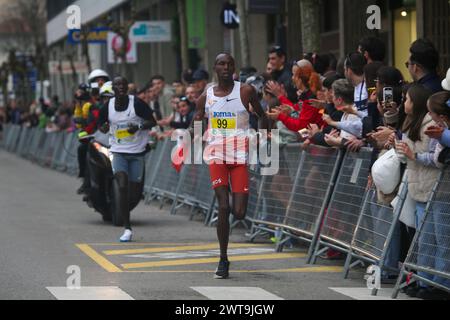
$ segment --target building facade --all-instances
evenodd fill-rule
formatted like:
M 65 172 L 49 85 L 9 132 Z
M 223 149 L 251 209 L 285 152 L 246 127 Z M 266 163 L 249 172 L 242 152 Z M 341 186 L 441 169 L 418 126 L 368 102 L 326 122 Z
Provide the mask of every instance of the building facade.
M 332 52 L 338 57 L 344 57 L 346 53 L 356 50 L 359 39 L 367 35 L 375 35 L 384 39 L 387 44 L 388 51 L 386 62 L 395 66 L 407 75 L 404 63 L 408 58 L 410 44 L 419 37 L 428 37 L 435 43 L 442 56 L 441 70 L 446 70 L 450 65 L 450 5 L 448 0 L 322 0 L 317 2 L 320 6 L 317 17 L 320 36 L 319 52 Z M 47 38 L 50 60 L 54 63 L 68 60 L 82 62 L 86 60 L 82 45 L 72 45 L 67 42 L 68 31 L 66 25 L 67 16 L 66 9 L 71 3 L 80 6 L 82 23 L 95 27 L 105 26 L 107 18 L 123 23 L 131 19 L 131 12 L 136 11 L 136 21 L 170 21 L 172 28 L 172 40 L 168 42 L 137 44 L 137 63 L 131 64 L 126 68 L 128 76 L 139 85 L 145 84 L 153 74 L 163 74 L 169 82 L 181 78 L 182 69 L 180 21 L 177 0 L 76 0 L 47 0 L 48 15 Z M 288 59 L 295 60 L 300 59 L 304 50 L 302 37 L 301 4 L 302 0 L 246 0 L 250 64 L 260 70 L 265 70 L 267 62 L 267 51 L 270 46 L 275 44 L 283 46 L 288 53 Z M 241 52 L 239 30 L 225 28 L 221 15 L 226 4 L 234 0 L 184 0 L 186 11 L 189 51 L 189 65 L 191 69 L 203 68 L 211 72 L 213 62 L 218 52 L 227 51 L 233 53 L 240 68 Z M 70 99 L 74 86 L 86 80 L 87 74 L 86 68 L 80 67 L 75 74 L 62 74 L 54 69 L 51 73 L 52 91 L 63 98 Z M 106 44 L 89 44 L 88 50 L 92 68 L 103 68 L 111 74 L 124 73 L 123 68 L 113 64 L 108 64 Z M 369 30 L 366 24 L 368 16 L 367 9 L 372 4 L 380 5 L 382 26 L 381 30 Z M 79 62 L 75 66 L 83 66 Z

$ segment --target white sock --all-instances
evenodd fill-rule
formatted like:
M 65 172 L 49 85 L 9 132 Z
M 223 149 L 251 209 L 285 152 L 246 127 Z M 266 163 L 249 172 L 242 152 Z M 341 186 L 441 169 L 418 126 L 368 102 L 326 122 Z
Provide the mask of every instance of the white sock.
M 121 242 L 130 242 L 132 239 L 132 231 L 128 229 L 126 229 L 124 233 L 120 239 Z

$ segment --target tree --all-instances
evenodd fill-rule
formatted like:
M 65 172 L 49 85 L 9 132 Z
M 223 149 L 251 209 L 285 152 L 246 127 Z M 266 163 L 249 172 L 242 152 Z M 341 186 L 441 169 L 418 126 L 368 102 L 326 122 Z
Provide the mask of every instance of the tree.
M 188 41 L 187 24 L 186 11 L 186 5 L 185 0 L 177 0 L 177 6 L 180 24 L 180 31 L 181 59 L 182 69 L 183 71 L 189 69 L 189 64 Z
M 314 0 L 300 0 L 301 20 L 301 26 L 303 45 L 303 50 L 306 52 L 318 52 L 320 49 L 320 9 L 320 1 Z
M 240 20 L 239 30 L 240 38 L 240 42 L 242 62 L 242 67 L 247 67 L 251 66 L 248 33 L 248 13 L 246 7 L 246 0 L 237 0 L 237 10 L 239 14 Z

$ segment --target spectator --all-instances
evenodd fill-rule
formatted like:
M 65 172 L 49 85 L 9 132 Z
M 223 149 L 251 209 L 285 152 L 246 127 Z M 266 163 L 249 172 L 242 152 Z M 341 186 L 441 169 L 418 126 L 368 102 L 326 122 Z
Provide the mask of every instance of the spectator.
M 193 84 L 198 92 L 200 92 L 201 95 L 207 88 L 209 80 L 210 77 L 208 72 L 204 70 L 198 70 L 196 71 L 195 71 L 192 78 L 193 82 Z
M 384 42 L 380 39 L 376 37 L 370 36 L 369 37 L 365 37 L 360 40 L 358 46 L 358 52 L 362 54 L 366 60 L 368 65 L 375 62 L 379 62 L 383 63 L 386 53 L 386 47 Z
M 314 101 L 313 104 L 316 107 L 321 109 L 324 108 L 324 113 L 330 116 L 333 121 L 341 121 L 343 115 L 342 111 L 337 110 L 333 102 L 333 89 L 332 87 L 335 82 L 341 78 L 337 75 L 333 75 L 325 79 L 323 83 L 324 93 L 324 101 Z M 325 140 L 325 134 L 331 133 L 334 128 L 328 125 L 321 130 L 318 126 L 310 125 L 309 139 L 311 143 L 323 146 L 329 147 Z
M 138 90 L 137 91 L 137 97 L 148 104 L 150 104 L 149 93 L 149 86 L 147 85 L 142 88 Z
M 333 103 L 335 106 L 336 110 L 343 112 L 342 120 L 338 122 L 333 120 L 329 115 L 323 115 L 324 120 L 327 124 L 340 130 L 340 134 L 338 137 L 336 131 L 324 136 L 326 143 L 331 146 L 340 147 L 345 140 L 351 140 L 362 137 L 362 128 L 360 120 L 356 114 L 357 110 L 354 104 L 354 90 L 353 85 L 348 82 L 348 80 L 341 79 L 334 82 L 332 87 L 333 89 Z
M 311 124 L 315 124 L 322 128 L 323 125 L 322 116 L 319 110 L 311 105 L 311 100 L 317 99 L 316 98 L 317 93 L 322 87 L 319 76 L 312 67 L 310 62 L 306 60 L 301 60 L 296 67 L 296 71 L 293 77 L 293 81 L 301 93 L 298 104 L 293 104 L 282 92 L 279 85 L 277 86 L 274 82 L 269 82 L 268 86 L 271 93 L 278 97 L 283 106 L 279 108 L 267 113 L 270 120 L 281 121 L 289 129 L 296 132 L 300 130 L 305 129 Z M 298 112 L 299 116 L 292 115 Z
M 154 112 L 154 116 L 156 120 L 161 120 L 163 117 L 163 113 L 162 113 L 160 104 L 158 100 L 158 90 L 159 90 L 151 81 L 148 85 L 147 98 L 150 103 L 149 102 L 150 109 Z
M 185 94 L 186 87 L 185 86 L 181 80 L 175 80 L 172 85 L 172 86 L 174 89 L 174 94 L 177 96 L 184 96 Z
M 275 46 L 269 50 L 269 63 L 272 69 L 271 75 L 274 81 L 278 82 L 279 84 L 283 86 L 287 93 L 287 98 L 291 101 L 297 101 L 298 97 L 297 96 L 296 90 L 292 82 L 292 75 L 291 71 L 287 65 L 287 60 L 285 51 L 279 46 Z
M 186 96 L 192 108 L 195 108 L 195 105 L 197 100 L 201 94 L 200 93 L 196 88 L 194 85 L 189 85 L 186 89 Z
M 346 59 L 344 64 L 345 70 L 345 76 L 350 83 L 354 86 L 354 101 L 356 106 L 359 111 L 366 115 L 367 115 L 367 111 L 368 93 L 365 79 L 364 74 L 364 68 L 366 64 L 365 58 L 362 54 L 358 53 L 353 53 L 348 55 Z
M 14 125 L 20 125 L 21 123 L 21 112 L 18 106 L 17 100 L 13 99 L 10 102 L 10 106 L 8 114 L 9 120 L 10 123 Z
M 130 83 L 128 86 L 128 94 L 131 95 L 135 96 L 137 94 L 138 90 L 137 85 L 134 83 Z
M 159 75 L 154 75 L 151 80 L 153 86 L 157 97 L 157 105 L 159 105 L 162 117 L 170 116 L 172 109 L 170 103 L 170 101 L 174 93 L 172 88 L 167 85 L 163 76 Z
M 418 39 L 410 46 L 410 57 L 406 63 L 406 65 L 415 83 L 425 86 L 434 93 L 436 93 L 442 90 L 441 82 L 437 74 L 437 68 L 439 64 L 439 54 L 432 42 L 426 39 Z
M 411 86 L 406 95 L 405 110 L 407 117 L 403 126 L 403 139 L 400 141 L 395 141 L 395 133 L 390 137 L 390 145 L 394 145 L 399 158 L 407 163 L 407 169 L 406 173 L 409 194 L 416 203 L 415 213 L 410 211 L 408 215 L 415 215 L 415 228 L 417 229 L 424 216 L 426 204 L 429 199 L 433 188 L 436 182 L 440 171 L 433 162 L 437 141 L 433 141 L 424 133 L 431 127 L 436 125 L 428 111 L 427 106 L 427 100 L 431 95 L 431 91 L 420 85 L 416 85 Z M 407 291 L 408 295 L 426 299 L 433 295 L 425 283 L 420 282 L 418 287 L 411 286 Z M 418 265 L 425 265 L 424 251 L 419 246 Z M 429 279 L 429 275 L 420 271 L 419 275 Z
M 306 55 L 305 59 L 309 60 L 313 65 L 314 69 L 317 73 L 321 75 L 322 79 L 323 80 L 324 80 L 329 76 L 336 74 L 336 66 L 337 62 L 335 57 L 332 53 L 327 54 L 323 54 L 311 53 Z
M 428 109 L 433 120 L 436 122 L 437 126 L 428 129 L 425 134 L 431 138 L 438 140 L 441 145 L 448 148 L 450 147 L 450 130 L 448 129 L 450 126 L 450 92 L 440 92 L 430 97 L 428 104 Z
M 180 119 L 177 121 L 175 120 L 170 122 L 170 127 L 174 129 L 188 129 L 190 126 L 194 117 L 195 113 L 195 111 L 190 107 L 189 102 L 187 98 L 183 96 L 179 100 L 178 107 L 178 111 L 180 115 Z
M 179 122 L 181 118 L 181 116 L 179 112 L 179 106 L 180 98 L 182 97 L 174 96 L 171 99 L 172 113 L 170 116 L 158 121 L 157 122 L 158 125 L 162 127 L 167 126 L 165 127 L 170 126 L 171 121 Z

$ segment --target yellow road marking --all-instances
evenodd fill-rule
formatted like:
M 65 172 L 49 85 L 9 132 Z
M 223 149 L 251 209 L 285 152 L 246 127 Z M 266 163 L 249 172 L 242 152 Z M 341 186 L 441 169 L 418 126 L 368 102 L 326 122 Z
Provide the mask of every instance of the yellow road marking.
M 84 244 L 77 244 L 76 246 L 83 252 L 93 260 L 107 271 L 113 273 L 123 272 L 122 271 L 122 270 L 102 256 L 89 246 L 90 245 Z
M 134 247 L 141 246 L 167 246 L 186 245 L 204 245 L 205 243 L 206 242 L 192 243 L 185 243 L 187 242 L 179 243 L 173 243 L 175 242 L 169 243 L 144 243 L 133 242 L 129 243 L 89 243 L 90 246 L 102 246 L 121 247 L 125 247 L 129 246 L 131 247 L 136 246 Z
M 110 256 L 115 255 L 139 254 L 150 253 L 173 252 L 181 251 L 200 250 L 219 249 L 219 245 L 216 243 L 212 244 L 200 245 L 192 245 L 173 247 L 148 248 L 137 249 L 117 250 L 109 250 L 103 251 L 103 254 Z M 243 244 L 229 244 L 229 248 L 239 248 L 260 247 L 267 247 L 267 245 Z
M 337 267 L 339 266 L 333 267 L 326 266 L 324 267 L 309 267 L 301 268 L 281 269 L 277 269 L 273 270 L 269 269 L 259 270 L 233 270 L 229 273 L 321 273 L 319 272 L 328 273 L 340 273 L 343 271 L 343 267 Z M 123 271 L 126 273 L 212 273 L 216 270 L 141 270 L 143 271 L 135 270 Z
M 122 264 L 121 266 L 125 269 L 137 269 L 141 268 L 162 267 L 170 266 L 191 265 L 206 264 L 213 263 L 217 263 L 218 258 L 206 258 L 204 259 L 189 259 L 171 260 L 148 262 L 136 263 Z M 276 253 L 278 254 L 255 255 L 237 256 L 229 257 L 230 262 L 243 261 L 270 260 L 275 260 L 291 258 L 302 258 L 306 257 L 306 254 L 292 253 Z

